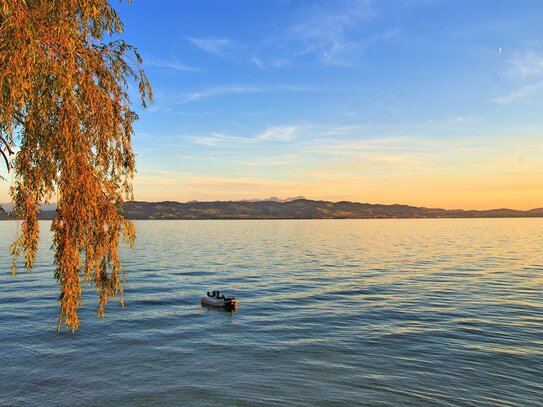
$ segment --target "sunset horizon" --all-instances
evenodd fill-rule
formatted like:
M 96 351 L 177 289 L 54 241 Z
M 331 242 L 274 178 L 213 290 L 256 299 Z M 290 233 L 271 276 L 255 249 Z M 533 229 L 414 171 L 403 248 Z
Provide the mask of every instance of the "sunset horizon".
M 473 207 L 462 207 L 419 204 L 396 201 L 372 201 L 365 199 L 351 199 L 347 197 L 335 196 L 314 197 L 302 195 L 298 196 L 290 196 L 264 195 L 261 197 L 252 197 L 214 198 L 212 197 L 200 199 L 172 199 L 168 198 L 162 199 L 151 198 L 147 199 L 135 199 L 125 202 L 146 202 L 150 203 L 173 202 L 185 204 L 197 202 L 201 203 L 210 202 L 267 202 L 265 201 L 285 203 L 296 200 L 320 201 L 333 203 L 346 202 L 374 205 L 394 206 L 395 205 L 434 209 L 456 210 L 467 211 L 473 210 L 480 211 L 485 211 L 501 209 L 507 209 L 519 211 L 528 211 L 543 208 L 543 204 L 534 206 L 526 206 L 525 208 L 502 205 Z M 0 207 L 11 208 L 11 203 L 8 198 L 4 201 L 0 201 Z M 47 206 L 56 207 L 56 201 L 43 202 L 41 206 Z

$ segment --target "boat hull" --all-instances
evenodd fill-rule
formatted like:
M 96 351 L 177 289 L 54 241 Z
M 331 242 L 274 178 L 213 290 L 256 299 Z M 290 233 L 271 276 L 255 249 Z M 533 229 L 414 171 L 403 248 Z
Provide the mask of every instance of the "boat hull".
M 230 309 L 235 309 L 237 306 L 237 300 L 235 299 L 218 299 L 211 297 L 202 297 L 201 300 L 202 305 L 206 305 L 215 307 L 219 308 Z

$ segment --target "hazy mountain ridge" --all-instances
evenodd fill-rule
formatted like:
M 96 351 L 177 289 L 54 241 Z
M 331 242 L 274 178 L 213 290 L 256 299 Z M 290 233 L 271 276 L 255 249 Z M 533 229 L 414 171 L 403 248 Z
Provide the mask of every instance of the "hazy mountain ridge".
M 280 201 L 271 200 L 263 201 L 233 201 L 191 202 L 183 203 L 171 201 L 153 202 L 134 201 L 125 204 L 124 214 L 129 219 L 135 220 L 168 219 L 284 219 L 375 219 L 398 218 L 494 218 L 517 217 L 543 217 L 543 208 L 538 208 L 526 211 L 514 210 L 505 208 L 488 210 L 448 210 L 437 208 L 428 208 L 397 204 L 391 205 L 362 203 L 346 201 L 334 202 L 303 199 Z M 53 219 L 56 215 L 56 211 L 42 210 L 39 215 L 40 219 Z M 0 211 L 0 219 L 9 219 L 9 214 Z
M 534 209 L 529 211 L 522 211 L 507 209 L 497 209 L 481 211 L 471 210 L 448 210 L 436 208 L 424 208 L 405 205 L 388 205 L 361 203 L 348 201 L 334 202 L 299 199 L 288 201 L 225 201 L 181 203 L 168 201 L 152 203 L 135 201 L 125 205 L 125 216 L 130 219 L 315 219 L 342 218 L 351 219 L 362 218 L 449 218 L 508 217 L 543 217 L 543 208 Z
M 448 210 L 436 208 L 427 208 L 404 205 L 389 205 L 362 203 L 346 201 L 337 202 L 319 201 L 304 199 L 283 201 L 226 201 L 181 203 L 169 201 L 152 203 L 148 202 L 134 201 L 125 205 L 125 216 L 130 219 L 325 219 L 344 218 L 348 219 L 379 218 L 438 218 L 531 217 L 543 217 L 543 208 L 533 209 L 529 211 L 522 211 L 507 209 L 497 209 L 481 211 L 471 210 Z

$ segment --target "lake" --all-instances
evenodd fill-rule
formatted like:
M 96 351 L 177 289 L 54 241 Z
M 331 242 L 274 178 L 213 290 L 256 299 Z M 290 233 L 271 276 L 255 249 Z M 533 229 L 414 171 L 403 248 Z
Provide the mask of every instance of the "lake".
M 58 406 L 247 405 L 344 405 L 543 406 L 543 219 L 416 219 L 404 220 L 138 221 L 136 248 L 122 250 L 127 278 L 124 310 L 113 299 L 107 306 L 105 319 L 96 319 L 97 301 L 93 286 L 84 286 L 84 306 L 80 308 L 81 327 L 74 336 L 69 330 L 56 333 L 58 287 L 53 275 L 50 223 L 41 221 L 42 236 L 38 258 L 32 274 L 21 269 L 16 277 L 11 277 L 9 247 L 15 236 L 16 222 L 0 221 L 0 405 L 17 406 L 54 405 Z M 215 288 L 239 298 L 239 309 L 233 313 L 200 307 L 199 298 Z

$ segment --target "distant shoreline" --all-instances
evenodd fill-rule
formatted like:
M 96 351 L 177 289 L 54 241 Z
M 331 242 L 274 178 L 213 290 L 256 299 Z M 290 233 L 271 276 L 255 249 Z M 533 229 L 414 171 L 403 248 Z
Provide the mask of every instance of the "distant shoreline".
M 429 219 L 480 218 L 538 218 L 543 217 L 543 208 L 538 208 L 526 211 L 522 211 L 503 208 L 488 210 L 449 210 L 437 208 L 429 208 L 395 204 L 391 205 L 373 204 L 344 201 L 339 202 L 319 201 L 304 199 L 296 199 L 287 201 L 235 201 L 191 202 L 183 203 L 170 201 L 154 202 L 133 201 L 125 204 L 124 213 L 125 217 L 131 220 L 283 220 L 306 219 Z M 55 210 L 42 210 L 37 217 L 41 220 L 51 220 L 57 215 Z M 0 220 L 12 220 L 7 213 L 0 212 Z

